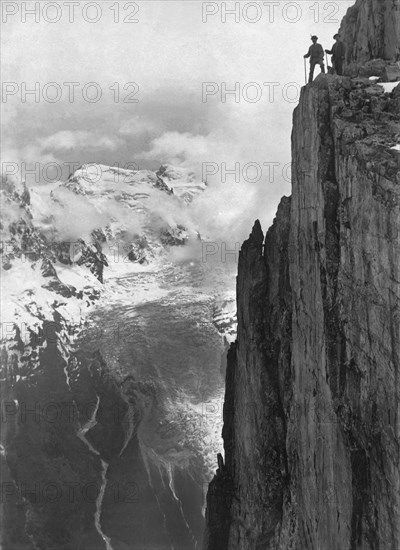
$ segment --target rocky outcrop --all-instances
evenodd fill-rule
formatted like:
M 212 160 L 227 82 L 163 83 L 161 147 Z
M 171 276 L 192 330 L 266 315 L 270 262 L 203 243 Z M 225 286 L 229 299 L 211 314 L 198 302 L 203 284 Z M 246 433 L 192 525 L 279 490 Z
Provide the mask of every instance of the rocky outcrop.
M 398 0 L 357 0 L 354 6 L 348 9 L 346 16 L 343 20 L 339 31 L 346 46 L 347 54 L 347 62 L 364 63 L 375 58 L 386 60 L 395 61 L 400 59 L 400 5 Z
M 256 548 L 273 538 L 276 524 L 282 520 L 282 509 L 288 470 L 285 445 L 286 423 L 284 411 L 285 404 L 281 399 L 280 386 L 284 387 L 290 378 L 290 345 L 291 305 L 288 264 L 290 199 L 285 197 L 280 204 L 275 222 L 268 234 L 264 245 L 260 224 L 256 222 L 249 240 L 244 243 L 240 254 L 237 290 L 238 312 L 238 338 L 228 354 L 223 434 L 225 451 L 225 464 L 221 464 L 216 476 L 210 486 L 207 503 L 208 549 L 239 548 Z M 264 260 L 264 252 L 270 256 L 269 265 Z M 270 317 L 265 316 L 265 307 L 269 311 Z
M 273 224 L 264 240 L 258 221 L 240 253 L 237 288 L 238 336 L 228 355 L 223 433 L 226 463 L 220 458 L 218 471 L 210 485 L 207 500 L 206 550 L 396 550 L 400 547 L 399 342 L 399 304 L 400 154 L 395 146 L 400 136 L 400 85 L 389 94 L 366 78 L 353 78 L 322 75 L 303 89 L 293 119 L 292 148 L 292 198 L 283 198 Z

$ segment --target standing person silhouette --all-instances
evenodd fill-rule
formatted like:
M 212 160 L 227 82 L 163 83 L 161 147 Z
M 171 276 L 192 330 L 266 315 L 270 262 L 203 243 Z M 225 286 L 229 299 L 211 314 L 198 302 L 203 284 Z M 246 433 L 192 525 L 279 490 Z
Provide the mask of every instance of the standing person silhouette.
M 322 73 L 325 73 L 324 60 L 324 51 L 322 45 L 317 43 L 318 37 L 314 35 L 311 38 L 313 43 L 310 47 L 308 53 L 303 56 L 305 58 L 310 58 L 310 64 L 309 83 L 313 81 L 314 70 L 317 63 L 320 67 Z
M 337 75 L 343 75 L 343 68 L 346 50 L 344 43 L 340 40 L 340 36 L 338 33 L 334 35 L 335 42 L 331 50 L 325 50 L 326 53 L 332 55 L 332 64 L 334 71 Z

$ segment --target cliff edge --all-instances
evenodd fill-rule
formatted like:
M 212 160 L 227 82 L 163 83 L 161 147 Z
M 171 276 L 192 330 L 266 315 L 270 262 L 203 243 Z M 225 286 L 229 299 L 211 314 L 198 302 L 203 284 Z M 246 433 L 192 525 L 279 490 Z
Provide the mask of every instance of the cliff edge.
M 375 57 L 384 52 L 387 59 L 377 61 L 383 67 L 392 66 L 395 60 L 390 28 L 398 28 L 399 14 L 396 2 L 364 0 L 350 9 L 342 24 L 342 33 L 355 32 L 353 56 L 358 75 L 340 77 L 321 74 L 313 83 L 304 87 L 293 117 L 292 148 L 292 197 L 283 197 L 275 219 L 264 240 L 258 221 L 240 253 L 237 288 L 238 336 L 228 355 L 223 431 L 225 459 L 219 458 L 219 467 L 207 494 L 206 550 L 396 550 L 400 549 L 399 342 L 399 308 L 400 150 L 400 84 L 391 86 L 391 92 L 362 75 L 363 63 L 377 66 Z M 362 26 L 356 31 L 357 21 L 368 20 L 369 9 L 382 26 Z M 363 43 L 373 44 L 369 54 L 365 53 Z

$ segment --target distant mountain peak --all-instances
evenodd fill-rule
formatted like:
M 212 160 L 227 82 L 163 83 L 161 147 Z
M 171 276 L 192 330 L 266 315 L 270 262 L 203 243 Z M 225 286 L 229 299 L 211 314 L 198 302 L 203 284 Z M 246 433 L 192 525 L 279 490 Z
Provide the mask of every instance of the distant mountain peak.
M 170 165 L 171 164 L 163 164 L 156 173 L 156 174 L 176 196 L 188 203 L 192 202 L 196 197 L 205 190 L 207 186 L 205 182 L 197 180 L 195 173 L 191 170 L 183 167 Z

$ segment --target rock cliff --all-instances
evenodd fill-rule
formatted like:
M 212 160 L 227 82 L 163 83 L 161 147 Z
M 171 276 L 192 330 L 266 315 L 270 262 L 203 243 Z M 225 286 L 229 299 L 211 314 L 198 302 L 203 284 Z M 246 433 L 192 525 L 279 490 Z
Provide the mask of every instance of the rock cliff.
M 354 6 L 349 9 L 339 31 L 347 47 L 347 62 L 353 62 L 364 63 L 375 58 L 394 61 L 400 59 L 400 3 L 396 0 L 357 0 Z
M 363 76 L 345 77 L 322 75 L 304 88 L 293 117 L 292 148 L 292 196 L 283 198 L 265 241 L 258 221 L 240 253 L 237 284 L 238 336 L 228 355 L 223 433 L 225 453 L 207 494 L 206 550 L 373 550 L 400 549 L 399 342 L 399 297 L 400 155 L 398 145 L 400 133 L 400 84 L 389 93 Z M 359 1 L 342 23 L 342 32 L 352 28 L 355 15 L 363 22 L 370 10 L 379 21 L 386 8 L 385 22 L 374 34 L 384 45 L 392 24 L 399 20 L 395 3 Z M 356 34 L 355 61 L 371 61 L 384 50 L 374 49 L 365 58 L 359 33 L 371 43 L 372 28 L 360 27 Z

